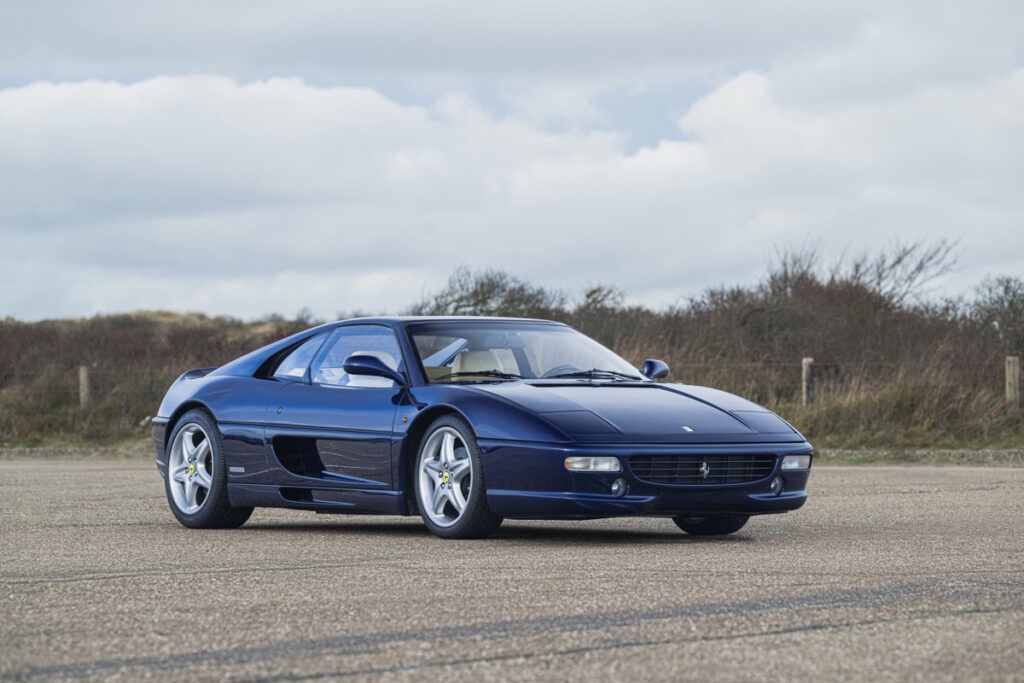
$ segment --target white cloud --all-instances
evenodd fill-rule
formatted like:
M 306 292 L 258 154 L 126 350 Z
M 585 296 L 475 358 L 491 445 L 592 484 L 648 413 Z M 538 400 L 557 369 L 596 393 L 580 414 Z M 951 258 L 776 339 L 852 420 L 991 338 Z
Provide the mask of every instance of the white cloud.
M 200 0 L 145 5 L 129 0 L 100 0 L 80 5 L 51 0 L 37 0 L 9 9 L 0 28 L 0 79 L 21 82 L 44 78 L 74 81 L 104 73 L 123 81 L 170 73 L 218 72 L 244 81 L 267 76 L 307 74 L 310 81 L 332 83 L 387 76 L 420 81 L 417 85 L 438 94 L 451 88 L 453 77 L 471 81 L 601 79 L 634 85 L 640 80 L 674 78 L 683 70 L 695 72 L 743 63 L 764 63 L 783 54 L 837 43 L 857 30 L 856 18 L 888 7 L 882 0 L 847 6 L 815 0 L 792 0 L 774 3 L 731 1 L 712 4 L 669 0 L 634 0 L 628 3 L 533 0 L 504 4 L 443 0 L 427 3 L 418 0 L 334 2 L 330 0 L 297 0 L 284 4 L 267 0 L 210 3 Z
M 286 77 L 235 78 L 223 75 L 160 75 L 122 83 L 115 77 L 11 85 L 0 92 L 0 267 L 12 285 L 0 290 L 0 314 L 34 318 L 149 307 L 200 310 L 246 317 L 309 307 L 324 317 L 349 309 L 397 310 L 443 282 L 454 265 L 505 268 L 542 283 L 574 290 L 599 281 L 622 285 L 634 299 L 658 306 L 708 285 L 754 278 L 776 247 L 819 236 L 828 253 L 879 247 L 895 238 L 965 237 L 964 267 L 949 287 L 977 282 L 985 272 L 1024 273 L 1024 116 L 1024 68 L 1019 51 L 1006 47 L 1006 16 L 940 9 L 918 19 L 903 6 L 850 19 L 850 8 L 825 10 L 826 2 L 783 8 L 769 18 L 755 2 L 736 26 L 711 10 L 669 10 L 661 23 L 633 13 L 573 13 L 558 5 L 550 22 L 503 16 L 505 31 L 495 45 L 480 37 L 450 46 L 403 24 L 395 30 L 420 47 L 437 42 L 418 72 L 404 51 L 389 56 L 365 34 L 352 38 L 369 51 L 362 67 L 356 62 L 326 81 L 346 81 L 353 72 L 427 73 L 430 85 L 417 96 L 392 96 L 387 85 L 356 87 L 322 84 L 315 66 L 298 67 Z M 600 97 L 625 83 L 659 82 L 664 90 L 695 74 L 707 80 L 707 93 L 685 107 L 677 130 L 638 150 L 627 125 L 602 111 Z M 137 58 L 78 36 L 41 63 L 49 72 L 103 72 L 116 62 L 156 69 L 186 68 L 191 62 L 170 57 L 173 47 L 201 38 L 167 16 L 167 31 L 140 48 Z M 261 71 L 284 46 L 323 39 L 309 22 L 260 49 L 240 72 Z M 461 17 L 440 13 L 439 33 L 465 37 L 486 18 L 474 8 Z M 249 16 L 243 23 L 256 34 L 227 30 L 228 45 L 260 34 Z M 19 56 L 0 71 L 16 80 L 28 68 Z M 732 58 L 715 40 L 752 41 Z M 361 8 L 353 23 L 369 26 L 376 10 Z M 693 41 L 681 46 L 667 37 L 680 26 Z M 146 18 L 133 9 L 124 16 L 126 26 Z M 265 5 L 254 15 L 285 20 Z M 216 24 L 237 16 L 228 12 L 207 18 Z M 324 5 L 318 10 L 338 19 L 340 10 Z M 59 20 L 46 35 L 63 35 Z

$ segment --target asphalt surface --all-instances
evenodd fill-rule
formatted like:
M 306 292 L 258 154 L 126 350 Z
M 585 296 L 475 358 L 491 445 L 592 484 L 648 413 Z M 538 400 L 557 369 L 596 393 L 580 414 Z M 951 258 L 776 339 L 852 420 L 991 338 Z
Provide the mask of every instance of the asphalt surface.
M 181 528 L 167 511 L 161 482 L 151 464 L 134 461 L 0 462 L 0 678 L 19 680 L 71 679 L 330 680 L 344 678 L 554 680 L 740 680 L 779 679 L 1024 680 L 1024 469 L 976 467 L 820 467 L 812 472 L 809 503 L 795 514 L 756 518 L 735 536 L 713 540 L 687 537 L 667 519 L 625 519 L 588 522 L 509 522 L 489 541 L 453 542 L 433 538 L 416 519 L 330 516 L 262 509 L 240 530 L 199 532 Z

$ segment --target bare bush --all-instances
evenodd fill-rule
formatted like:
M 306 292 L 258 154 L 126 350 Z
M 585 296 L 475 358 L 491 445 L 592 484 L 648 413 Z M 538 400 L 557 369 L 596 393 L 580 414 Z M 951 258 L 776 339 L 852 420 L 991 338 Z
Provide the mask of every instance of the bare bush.
M 973 306 L 973 313 L 980 325 L 995 330 L 1009 355 L 1024 355 L 1024 278 L 1005 276 L 993 278 L 988 278 L 978 287 L 977 298 Z
M 451 275 L 445 288 L 433 296 L 409 308 L 408 312 L 413 315 L 451 315 L 548 317 L 564 308 L 567 299 L 563 293 L 532 285 L 523 280 L 503 271 L 495 270 L 472 271 L 461 266 Z
M 457 269 L 442 290 L 409 308 L 412 314 L 524 316 L 562 320 L 598 340 L 638 366 L 647 357 L 663 358 L 672 367 L 671 381 L 714 386 L 743 395 L 783 414 L 820 445 L 873 446 L 997 445 L 1019 443 L 1024 430 L 1020 413 L 1006 410 L 1001 394 L 1004 355 L 1024 352 L 1024 282 L 1018 276 L 986 279 L 973 299 L 927 300 L 927 285 L 955 267 L 955 242 L 931 244 L 896 245 L 881 254 L 844 258 L 826 267 L 812 244 L 781 252 L 759 283 L 748 287 L 716 287 L 663 311 L 628 304 L 621 289 L 604 285 L 589 286 L 575 302 L 563 292 L 535 285 L 503 271 Z M 153 413 L 166 387 L 186 368 L 216 365 L 314 323 L 305 310 L 292 320 L 276 316 L 252 323 L 194 315 L 148 313 L 28 324 L 8 319 L 0 324 L 0 441 L 20 443 L 67 438 L 108 439 L 140 434 L 139 420 Z M 800 405 L 800 358 L 814 356 L 818 402 L 807 409 Z M 79 408 L 72 371 L 80 364 L 93 368 L 95 405 L 84 411 Z

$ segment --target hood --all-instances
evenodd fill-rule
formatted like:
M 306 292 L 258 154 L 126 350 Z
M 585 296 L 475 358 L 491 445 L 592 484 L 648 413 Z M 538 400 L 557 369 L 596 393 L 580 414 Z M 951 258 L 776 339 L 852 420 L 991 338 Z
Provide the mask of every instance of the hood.
M 475 385 L 476 390 L 499 396 L 539 415 L 579 442 L 686 443 L 750 443 L 803 441 L 803 437 L 784 421 L 765 409 L 734 395 L 712 389 L 682 385 L 601 382 L 541 383 L 516 382 Z

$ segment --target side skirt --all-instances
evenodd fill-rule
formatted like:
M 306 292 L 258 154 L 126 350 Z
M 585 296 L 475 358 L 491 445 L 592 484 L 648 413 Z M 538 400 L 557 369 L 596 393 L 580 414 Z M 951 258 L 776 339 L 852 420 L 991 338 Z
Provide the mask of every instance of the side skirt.
M 228 482 L 228 492 L 230 504 L 235 507 L 274 507 L 355 514 L 370 514 L 403 515 L 406 509 L 403 492 L 374 489 L 322 489 L 307 487 L 285 487 L 268 484 L 246 484 Z

